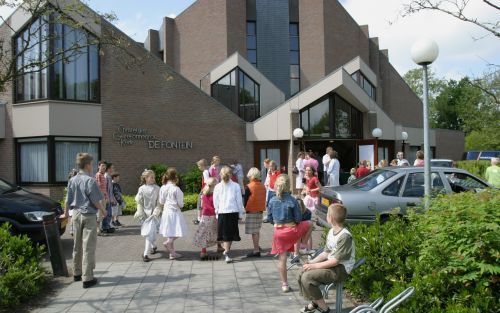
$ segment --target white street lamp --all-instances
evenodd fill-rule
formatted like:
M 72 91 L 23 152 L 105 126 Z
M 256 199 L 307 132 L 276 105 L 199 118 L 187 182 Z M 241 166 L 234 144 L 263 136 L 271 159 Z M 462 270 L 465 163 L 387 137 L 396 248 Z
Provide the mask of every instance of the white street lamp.
M 378 139 L 379 138 L 382 136 L 382 130 L 379 128 L 374 128 L 372 131 L 372 136 Z
M 404 131 L 401 133 L 402 143 L 402 151 L 404 154 L 405 150 L 405 142 L 407 141 L 408 137 L 408 133 Z
M 436 43 L 430 39 L 421 39 L 413 44 L 411 51 L 411 57 L 415 63 L 423 67 L 423 119 L 424 141 L 424 187 L 426 199 L 426 207 L 428 207 L 428 200 L 430 196 L 430 156 L 429 133 L 428 103 L 428 65 L 432 64 L 437 58 L 439 53 L 439 49 Z
M 298 139 L 299 139 L 303 138 L 304 134 L 304 132 L 301 128 L 297 128 L 293 130 L 293 136 Z
M 304 132 L 301 128 L 297 128 L 293 130 L 293 136 L 299 140 L 300 140 L 302 147 L 299 147 L 304 149 L 301 151 L 305 151 L 305 145 L 303 140 Z

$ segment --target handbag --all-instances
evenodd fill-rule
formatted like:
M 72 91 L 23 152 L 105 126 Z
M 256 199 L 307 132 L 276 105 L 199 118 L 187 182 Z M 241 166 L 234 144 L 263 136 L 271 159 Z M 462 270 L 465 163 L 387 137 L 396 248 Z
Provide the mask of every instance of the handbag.
M 295 166 L 294 165 L 292 172 L 292 173 L 296 175 L 299 174 L 299 171 L 297 167 Z

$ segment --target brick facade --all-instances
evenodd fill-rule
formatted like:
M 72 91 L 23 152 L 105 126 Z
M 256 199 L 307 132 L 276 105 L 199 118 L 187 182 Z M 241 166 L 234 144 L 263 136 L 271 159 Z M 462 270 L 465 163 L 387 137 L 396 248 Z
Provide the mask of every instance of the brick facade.
M 101 76 L 103 131 L 101 144 L 102 158 L 115 164 L 115 169 L 121 173 L 122 186 L 124 193 L 133 193 L 137 190 L 140 173 L 152 163 L 162 163 L 175 167 L 180 171 L 184 171 L 193 166 L 199 159 L 204 158 L 209 161 L 213 155 L 219 155 L 225 164 L 235 159 L 241 161 L 246 170 L 253 162 L 253 146 L 245 141 L 245 123 L 240 118 L 210 97 L 159 59 L 150 56 L 143 64 L 131 69 L 124 68 L 123 61 L 116 57 L 119 53 L 113 48 L 108 48 L 101 60 L 103 70 Z M 148 134 L 157 136 L 160 140 L 187 141 L 192 142 L 192 150 L 149 149 L 147 140 L 136 140 L 132 145 L 121 146 L 119 142 L 113 139 L 113 134 L 117 133 L 120 126 L 147 129 Z M 138 47 L 135 51 L 141 58 L 148 53 Z
M 15 170 L 16 166 L 15 155 L 15 147 L 12 128 L 12 101 L 13 97 L 12 92 L 12 84 L 8 83 L 5 87 L 5 91 L 0 93 L 0 100 L 7 103 L 5 110 L 5 138 L 0 140 L 0 177 L 10 182 L 15 182 Z M 4 39 L 3 47 L 6 51 L 6 55 L 10 55 L 10 46 L 6 43 L 10 42 L 10 37 L 11 31 L 6 24 L 0 25 L 0 40 Z

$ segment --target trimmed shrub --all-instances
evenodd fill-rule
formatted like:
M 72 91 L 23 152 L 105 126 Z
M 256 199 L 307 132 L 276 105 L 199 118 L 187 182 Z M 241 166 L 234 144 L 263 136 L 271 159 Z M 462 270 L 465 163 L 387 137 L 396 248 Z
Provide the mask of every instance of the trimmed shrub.
M 156 183 L 158 186 L 162 186 L 162 178 L 163 174 L 167 171 L 168 167 L 167 165 L 163 164 L 153 164 L 149 166 L 149 170 L 150 169 L 155 172 L 155 177 Z
M 189 193 L 199 193 L 201 189 L 202 172 L 199 170 L 197 166 L 193 166 L 185 173 L 181 175 L 181 187 L 184 192 Z
M 458 161 L 457 164 L 458 168 L 464 169 L 465 170 L 472 174 L 482 178 L 484 179 L 485 172 L 487 167 L 491 166 L 491 162 L 486 160 L 466 160 L 462 161 Z
M 346 287 L 356 296 L 364 299 L 381 297 L 391 298 L 409 286 L 416 287 L 416 293 L 397 312 L 500 312 L 500 211 L 500 190 L 488 190 L 480 193 L 464 193 L 440 196 L 432 200 L 430 209 L 422 215 L 410 212 L 406 220 L 393 218 L 381 225 L 377 222 L 371 225 L 356 225 L 349 227 L 355 239 L 357 258 L 367 257 L 366 263 L 354 272 Z
M 38 245 L 33 245 L 26 235 L 20 236 L 12 236 L 10 230 L 10 224 L 6 223 L 0 226 L 0 308 L 11 308 L 18 305 L 23 302 L 31 299 L 42 290 L 45 282 L 45 274 L 42 265 L 42 260 L 43 248 Z

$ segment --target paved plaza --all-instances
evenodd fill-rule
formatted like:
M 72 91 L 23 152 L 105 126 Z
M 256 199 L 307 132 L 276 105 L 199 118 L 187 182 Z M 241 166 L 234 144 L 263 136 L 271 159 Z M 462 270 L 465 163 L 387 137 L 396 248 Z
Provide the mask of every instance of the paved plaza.
M 139 234 L 139 226 L 135 224 L 131 217 L 123 217 L 121 222 L 127 225 L 111 236 L 98 238 L 96 276 L 99 280 L 99 284 L 93 288 L 83 289 L 81 282 L 73 282 L 69 278 L 45 301 L 34 312 L 165 312 L 296 312 L 306 303 L 297 292 L 296 268 L 289 271 L 289 282 L 293 291 L 285 294 L 281 292 L 279 275 L 276 266 L 278 261 L 270 256 L 248 259 L 245 256 L 251 246 L 251 237 L 244 234 L 244 225 L 240 224 L 240 233 L 242 241 L 234 244 L 235 263 L 227 265 L 222 259 L 211 261 L 198 261 L 198 252 L 192 244 L 192 236 L 196 228 L 190 221 L 195 215 L 195 211 L 184 213 L 189 222 L 190 236 L 178 240 L 175 249 L 185 257 L 175 261 L 168 260 L 166 251 L 161 245 L 162 239 L 158 240 L 159 253 L 152 256 L 153 261 L 147 263 L 141 262 L 144 240 Z M 261 246 L 266 252 L 270 250 L 272 234 L 272 226 L 264 223 L 261 238 Z M 68 266 L 71 266 L 72 239 L 68 230 L 62 239 Z M 315 244 L 319 243 L 322 231 L 317 227 L 313 233 Z M 348 312 L 353 305 L 344 295 L 344 312 Z M 330 293 L 330 307 L 334 308 L 335 290 Z

